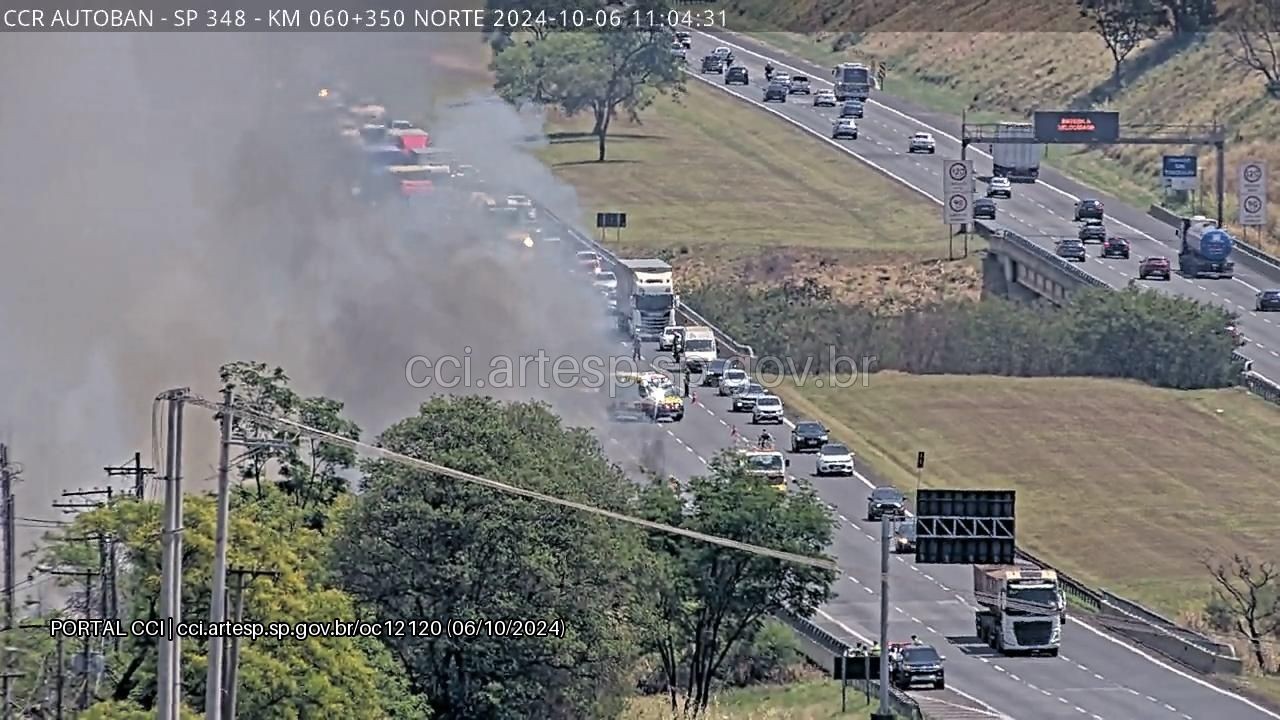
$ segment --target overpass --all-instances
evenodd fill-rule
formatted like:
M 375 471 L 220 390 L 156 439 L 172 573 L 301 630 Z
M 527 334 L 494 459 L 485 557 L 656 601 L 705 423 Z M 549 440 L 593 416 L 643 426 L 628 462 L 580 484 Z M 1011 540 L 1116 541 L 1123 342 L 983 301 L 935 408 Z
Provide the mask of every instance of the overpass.
M 1073 292 L 1079 288 L 1108 287 L 1106 283 L 1081 269 L 1077 264 L 1067 262 L 1048 249 L 1015 232 L 992 223 L 977 221 L 973 224 L 977 234 L 985 239 L 989 249 L 983 261 L 983 294 L 1028 301 L 1046 301 L 1060 306 L 1068 302 Z

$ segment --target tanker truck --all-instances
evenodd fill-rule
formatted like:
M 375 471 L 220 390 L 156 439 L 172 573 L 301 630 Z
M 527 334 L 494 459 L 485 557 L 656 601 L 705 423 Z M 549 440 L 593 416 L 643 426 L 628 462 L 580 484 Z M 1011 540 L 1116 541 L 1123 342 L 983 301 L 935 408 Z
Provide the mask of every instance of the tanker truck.
M 1183 218 L 1177 233 L 1180 243 L 1179 262 L 1179 271 L 1186 277 L 1229 279 L 1233 277 L 1234 269 L 1234 262 L 1228 259 L 1234 247 L 1234 240 L 1230 234 L 1219 228 L 1215 222 L 1203 216 L 1196 216 L 1189 218 Z
M 1028 566 L 1007 565 L 974 565 L 974 596 L 980 608 L 974 616 L 977 637 L 1002 654 L 1039 653 L 1058 656 L 1065 610 L 1057 572 Z

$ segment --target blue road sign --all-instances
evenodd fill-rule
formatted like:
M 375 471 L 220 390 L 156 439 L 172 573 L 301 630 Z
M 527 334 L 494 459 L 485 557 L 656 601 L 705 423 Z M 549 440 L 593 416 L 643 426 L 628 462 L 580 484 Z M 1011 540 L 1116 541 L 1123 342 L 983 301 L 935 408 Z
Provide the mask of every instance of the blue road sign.
M 1162 160 L 1162 183 L 1165 188 L 1176 190 L 1193 190 L 1197 188 L 1198 166 L 1198 156 L 1175 156 L 1165 155 Z

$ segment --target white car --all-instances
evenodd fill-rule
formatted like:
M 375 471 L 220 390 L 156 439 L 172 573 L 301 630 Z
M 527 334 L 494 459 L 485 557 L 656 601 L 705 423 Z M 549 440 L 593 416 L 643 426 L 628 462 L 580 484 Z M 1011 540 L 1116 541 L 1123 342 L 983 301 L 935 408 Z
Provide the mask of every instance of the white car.
M 1012 186 L 1010 180 L 1006 177 L 996 176 L 989 179 L 986 194 L 987 198 L 1000 197 L 1010 200 L 1012 191 Z
M 791 76 L 786 73 L 774 73 L 769 83 L 787 86 L 789 91 Z
M 840 138 L 858 139 L 858 127 L 855 120 L 848 118 L 841 118 L 833 122 L 831 135 L 832 139 L 842 139 Z
M 592 285 L 597 289 L 608 292 L 616 291 L 617 285 L 617 279 L 616 274 L 610 271 L 598 271 L 592 279 Z
M 836 443 L 827 443 L 820 450 L 816 460 L 815 475 L 819 476 L 834 475 L 849 477 L 853 475 L 854 469 L 853 453 L 844 445 Z
M 392 120 L 390 127 L 393 130 L 411 130 L 415 128 L 410 121 L 404 120 Z
M 721 396 L 731 396 L 743 391 L 749 385 L 749 378 L 746 372 L 740 369 L 727 369 L 721 378 L 719 385 L 718 394 Z
M 781 399 L 772 395 L 762 395 L 757 398 L 752 411 L 752 424 L 758 424 L 768 422 L 781 424 L 784 416 L 784 409 Z
M 836 97 L 833 91 L 829 90 L 821 90 L 813 95 L 813 107 L 836 107 L 837 103 Z
M 683 326 L 668 326 L 664 328 L 659 340 L 659 351 L 670 351 L 674 349 L 677 337 L 683 333 Z
M 909 141 L 908 153 L 923 152 L 929 154 L 934 154 L 936 147 L 935 138 L 929 133 L 923 132 L 919 132 L 912 135 Z

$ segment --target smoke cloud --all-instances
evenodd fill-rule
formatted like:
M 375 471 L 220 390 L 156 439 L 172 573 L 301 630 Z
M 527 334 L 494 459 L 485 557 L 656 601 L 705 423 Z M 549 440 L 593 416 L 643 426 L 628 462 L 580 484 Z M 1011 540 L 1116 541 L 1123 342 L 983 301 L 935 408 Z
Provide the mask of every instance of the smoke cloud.
M 338 127 L 302 112 L 320 87 L 339 82 L 376 97 L 396 117 L 432 117 L 433 144 L 451 148 L 481 171 L 494 192 L 530 192 L 565 218 L 581 217 L 574 194 L 526 152 L 541 138 L 541 118 L 477 96 L 460 108 L 439 102 L 449 88 L 441 65 L 459 43 L 480 43 L 479 37 L 458 35 L 9 34 L 0 46 L 0 216 L 4 222 L 4 277 L 1 283 L 0 431 L 26 469 L 16 491 L 19 516 L 53 517 L 49 504 L 62 490 L 103 484 L 102 466 L 151 455 L 150 404 L 157 392 L 179 386 L 214 395 L 220 363 L 251 358 L 286 368 L 300 392 L 341 398 L 369 436 L 411 412 L 435 390 L 413 388 L 405 381 L 404 365 L 412 356 L 460 355 L 467 346 L 476 366 L 496 355 L 617 353 L 598 299 L 581 283 L 569 283 L 549 251 L 530 256 L 492 240 L 496 231 L 468 210 L 462 197 L 417 208 L 372 207 L 352 197 L 349 158 L 338 153 Z M 206 412 L 188 408 L 184 476 L 197 488 L 213 474 L 216 427 Z M 517 387 L 492 393 L 506 399 L 548 399 L 572 422 L 604 427 L 602 398 Z

